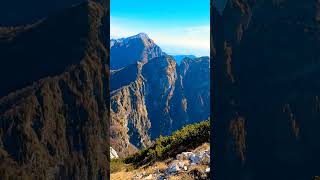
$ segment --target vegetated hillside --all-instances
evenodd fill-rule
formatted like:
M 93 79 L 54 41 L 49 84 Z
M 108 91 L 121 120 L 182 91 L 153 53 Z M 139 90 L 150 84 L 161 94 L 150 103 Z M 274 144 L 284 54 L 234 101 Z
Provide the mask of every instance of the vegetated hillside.
M 320 158 L 319 130 L 320 125 L 318 120 L 320 116 L 319 105 L 319 83 L 317 78 L 320 72 L 319 59 L 320 34 L 319 23 L 319 1 L 309 1 L 286 0 L 278 1 L 257 1 L 229 0 L 221 15 L 213 6 L 212 17 L 213 52 L 212 72 L 213 90 L 213 113 L 215 121 L 213 143 L 215 155 L 216 172 L 212 173 L 219 179 L 309 179 L 320 173 L 317 164 Z
M 170 136 L 161 136 L 155 140 L 153 145 L 125 159 L 116 159 L 111 161 L 111 178 L 126 179 L 210 179 L 210 145 L 208 144 L 210 140 L 210 121 L 206 120 L 195 124 L 188 125 L 177 131 Z
M 161 136 L 155 140 L 155 143 L 151 146 L 143 150 L 139 151 L 139 152 L 128 157 L 125 160 L 126 163 L 131 163 L 136 166 L 150 165 L 157 161 L 162 161 L 166 159 L 174 157 L 178 154 L 186 151 L 194 149 L 204 143 L 210 143 L 210 121 L 206 120 L 198 123 L 187 125 L 180 130 L 176 131 L 170 136 Z
M 144 148 L 149 146 L 153 140 L 161 135 L 170 135 L 172 132 L 181 128 L 187 124 L 198 122 L 209 117 L 209 58 L 205 57 L 194 59 L 184 59 L 180 66 L 177 66 L 175 60 L 170 56 L 164 56 L 151 59 L 146 62 L 140 62 L 112 72 L 111 77 L 111 146 L 116 150 L 120 157 L 126 157 L 138 148 Z
M 162 52 L 161 48 L 155 44 L 153 40 L 151 40 L 145 33 L 141 33 L 127 38 L 117 39 L 112 39 L 110 42 L 111 65 L 111 67 L 112 71 L 113 70 L 122 68 L 132 64 L 134 64 L 138 61 L 145 62 L 152 58 L 164 56 L 165 54 L 166 53 Z
M 107 163 L 109 156 L 109 137 L 108 133 L 109 121 L 108 52 L 109 54 L 105 33 L 101 31 L 107 29 L 109 25 L 106 7 L 95 1 L 89 1 L 61 12 L 27 28 L 1 28 L 0 52 L 1 60 L 0 131 L 0 176 L 4 179 L 106 179 L 108 170 Z M 17 32 L 11 34 L 12 30 Z

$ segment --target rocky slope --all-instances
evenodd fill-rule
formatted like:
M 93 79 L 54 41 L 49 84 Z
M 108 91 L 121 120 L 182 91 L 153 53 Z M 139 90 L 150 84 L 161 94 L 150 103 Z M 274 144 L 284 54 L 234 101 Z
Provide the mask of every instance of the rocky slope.
M 109 155 L 108 117 L 109 111 L 108 88 L 108 48 L 105 34 L 100 30 L 108 29 L 107 10 L 105 6 L 96 1 L 88 1 L 61 12 L 29 27 L 11 28 L 1 28 L 0 52 L 1 62 L 0 128 L 0 176 L 4 179 L 106 179 L 108 170 L 107 163 Z
M 216 154 L 215 158 L 216 170 L 213 174 L 219 179 L 308 179 L 320 173 L 316 167 L 320 157 L 318 152 L 320 145 L 317 140 L 320 135 L 318 129 L 320 125 L 318 121 L 319 117 L 318 100 L 319 84 L 317 78 L 320 71 L 319 60 L 319 1 L 309 1 L 286 0 L 278 1 L 257 1 L 229 0 L 222 14 L 212 6 L 212 26 L 213 48 L 212 55 L 213 105 L 214 123 L 213 150 Z
M 135 63 L 138 61 L 145 62 L 152 58 L 159 57 L 165 55 L 165 54 L 160 48 L 160 47 L 155 44 L 153 40 L 151 40 L 145 33 L 141 33 L 127 38 L 117 39 L 112 39 L 110 42 L 111 65 L 111 69 L 119 69 Z
M 180 129 L 183 125 L 209 118 L 209 58 L 205 57 L 192 60 L 187 58 L 183 60 L 182 64 L 178 66 L 173 58 L 169 56 L 161 56 L 142 62 L 138 62 L 118 70 L 112 71 L 111 76 L 111 146 L 118 152 L 120 157 L 126 156 L 133 152 L 138 148 L 146 147 L 150 145 L 152 140 L 162 135 L 169 135 L 175 130 Z M 115 57 L 115 54 L 110 55 Z
M 175 131 L 171 136 L 162 136 L 156 139 L 154 144 L 123 160 L 119 159 L 111 162 L 112 171 L 111 178 L 114 179 L 155 179 L 159 180 L 168 179 L 210 179 L 210 147 L 209 143 L 210 139 L 210 121 L 201 121 L 203 122 L 188 125 L 179 130 Z
M 206 143 L 196 148 L 191 151 L 179 153 L 176 157 L 169 160 L 165 162 L 158 162 L 150 167 L 146 168 L 137 169 L 129 174 L 134 175 L 132 176 L 128 175 L 129 173 L 124 177 L 123 172 L 113 173 L 112 172 L 111 177 L 115 179 L 122 177 L 122 179 L 139 180 L 149 180 L 154 179 L 158 180 L 171 179 L 175 179 L 194 180 L 192 179 L 209 180 L 210 178 L 210 147 L 208 143 Z
M 133 168 L 132 166 L 119 163 L 117 164 L 111 162 L 111 166 L 118 166 L 115 172 L 111 173 L 111 179 L 132 180 L 161 180 L 168 179 L 181 180 L 179 179 L 188 180 L 200 179 L 203 180 L 210 180 L 210 147 L 208 143 L 204 143 L 204 144 L 196 148 L 191 151 L 183 152 L 175 157 L 171 159 L 154 163 L 152 166 L 148 166 L 139 168 Z

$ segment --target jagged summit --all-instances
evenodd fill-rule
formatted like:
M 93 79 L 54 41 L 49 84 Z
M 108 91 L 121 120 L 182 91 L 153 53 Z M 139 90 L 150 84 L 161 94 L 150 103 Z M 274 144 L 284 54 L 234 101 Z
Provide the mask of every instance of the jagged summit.
M 155 45 L 154 41 L 151 39 L 149 37 L 146 33 L 141 32 L 141 33 L 125 38 L 123 38 L 115 40 L 115 42 L 126 44 L 129 44 L 131 40 L 132 41 L 136 40 L 138 41 L 142 41 L 144 45 L 144 46 L 149 47 L 151 47 Z
M 160 57 L 164 55 L 166 55 L 161 49 L 158 45 L 155 44 L 153 40 L 149 38 L 147 34 L 143 33 L 139 33 L 139 34 L 125 38 L 116 39 L 112 39 L 110 42 L 110 46 L 111 50 L 110 49 L 111 56 L 110 60 L 111 64 L 111 69 L 119 69 L 134 63 L 141 61 L 146 62 L 151 59 L 156 57 Z
M 141 32 L 141 33 L 131 36 L 123 38 L 113 39 L 109 40 L 111 41 L 111 47 L 116 43 L 127 43 L 131 40 L 138 39 L 145 40 L 149 40 L 153 42 L 146 33 Z
M 144 39 L 150 39 L 149 36 L 145 33 L 142 32 L 138 34 L 130 37 L 127 38 L 129 39 L 139 38 Z

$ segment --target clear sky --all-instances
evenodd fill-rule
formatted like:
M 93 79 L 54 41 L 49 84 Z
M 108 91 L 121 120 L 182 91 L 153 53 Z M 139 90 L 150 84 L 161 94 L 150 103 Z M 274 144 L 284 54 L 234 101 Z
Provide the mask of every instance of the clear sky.
M 131 36 L 143 32 L 147 34 L 152 39 L 167 53 L 171 55 L 182 54 L 184 55 L 191 54 L 198 56 L 209 56 L 210 48 L 210 0 L 110 0 L 111 22 L 111 38 L 119 38 Z

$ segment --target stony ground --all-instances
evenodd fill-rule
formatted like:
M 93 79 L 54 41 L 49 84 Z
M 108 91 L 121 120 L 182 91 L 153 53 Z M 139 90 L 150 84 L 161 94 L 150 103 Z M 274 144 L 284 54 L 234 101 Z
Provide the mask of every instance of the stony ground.
M 210 160 L 210 147 L 208 143 L 206 143 L 194 150 L 189 152 L 184 152 L 176 156 L 176 158 L 169 159 L 163 162 L 158 162 L 148 167 L 142 167 L 138 169 L 131 170 L 131 168 L 125 168 L 125 167 L 121 170 L 115 173 L 111 173 L 111 180 L 170 180 L 186 179 L 184 180 L 193 179 L 209 179 L 210 167 L 209 168 Z

